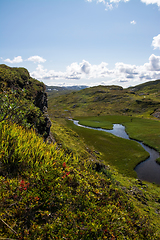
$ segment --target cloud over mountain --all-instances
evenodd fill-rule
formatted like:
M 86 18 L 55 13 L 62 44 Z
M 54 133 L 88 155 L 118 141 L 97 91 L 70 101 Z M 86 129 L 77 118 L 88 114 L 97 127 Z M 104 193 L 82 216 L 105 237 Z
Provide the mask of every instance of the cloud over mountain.
M 46 85 L 54 85 L 56 80 L 57 84 L 61 81 L 73 80 L 73 79 L 78 81 L 77 84 L 84 79 L 90 79 L 91 82 L 97 79 L 108 84 L 115 83 L 120 85 L 124 85 L 128 86 L 132 83 L 133 85 L 139 83 L 143 80 L 144 81 L 150 79 L 154 80 L 160 78 L 160 57 L 153 54 L 149 57 L 149 61 L 143 65 L 138 66 L 129 64 L 126 64 L 122 62 L 117 62 L 112 70 L 108 68 L 108 63 L 104 62 L 97 65 L 92 64 L 85 60 L 80 63 L 75 62 L 70 65 L 66 67 L 66 71 L 65 72 L 50 70 L 49 71 L 39 64 L 35 71 L 31 72 L 32 77 L 42 80 L 46 81 Z

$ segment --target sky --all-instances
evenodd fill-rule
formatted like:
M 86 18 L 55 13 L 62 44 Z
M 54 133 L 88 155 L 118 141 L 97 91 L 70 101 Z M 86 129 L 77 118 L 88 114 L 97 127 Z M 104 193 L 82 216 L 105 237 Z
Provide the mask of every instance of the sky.
M 0 0 L 0 64 L 5 64 L 11 67 L 23 67 L 27 68 L 31 76 L 43 82 L 49 86 L 61 86 L 84 85 L 90 86 L 105 85 L 118 85 L 124 87 L 134 86 L 149 81 L 160 79 L 160 0 Z

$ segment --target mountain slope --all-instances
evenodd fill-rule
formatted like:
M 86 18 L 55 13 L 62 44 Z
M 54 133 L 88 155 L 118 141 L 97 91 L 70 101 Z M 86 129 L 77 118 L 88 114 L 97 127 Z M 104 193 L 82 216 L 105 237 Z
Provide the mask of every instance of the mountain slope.
M 2 97 L 0 103 L 1 109 L 3 108 L 2 114 L 8 113 L 7 108 L 3 109 L 7 103 L 12 109 L 15 105 L 19 107 L 17 111 L 11 111 L 12 118 L 6 118 L 0 120 L 0 238 L 7 239 L 22 239 L 26 240 L 39 239 L 76 239 L 149 239 L 159 239 L 160 235 L 159 217 L 160 205 L 160 189 L 152 184 L 147 184 L 132 178 L 127 178 L 118 173 L 115 169 L 111 169 L 103 163 L 103 156 L 93 148 L 89 149 L 80 136 L 66 125 L 60 124 L 60 118 L 53 120 L 51 129 L 56 141 L 55 145 L 46 143 L 43 138 L 37 135 L 36 129 L 36 125 L 30 126 L 20 123 L 21 117 L 27 117 L 26 112 L 31 111 L 30 106 L 31 104 L 35 113 L 41 111 L 43 116 L 43 107 L 46 107 L 46 98 L 40 98 L 45 95 L 43 88 L 43 84 L 31 78 L 25 69 L 12 69 L 3 65 L 0 69 L 1 70 L 0 79 Z M 90 90 L 86 89 L 91 101 L 94 96 Z M 114 87 L 113 91 L 122 91 L 121 88 Z M 67 98 L 67 103 L 72 100 Z M 99 91 L 104 91 L 100 87 Z M 97 91 L 96 87 L 93 91 Z M 42 120 L 42 127 L 44 123 Z
M 2 238 L 23 239 L 74 239 L 157 239 L 160 235 L 159 231 L 158 218 L 153 217 L 153 211 L 155 207 L 149 205 L 158 199 L 158 192 L 154 192 L 152 187 L 153 197 L 147 193 L 151 187 L 136 181 L 134 182 L 135 186 L 123 187 L 114 177 L 108 168 L 100 173 L 89 167 L 92 162 L 87 159 L 79 159 L 73 155 L 68 155 L 63 150 L 57 149 L 57 145 L 49 145 L 44 143 L 42 138 L 40 138 L 32 131 L 27 131 L 20 127 L 14 124 L 7 124 L 3 122 L 0 125 L 0 161 L 8 176 L 2 172 L 0 178 L 0 235 Z M 66 141 L 66 135 L 72 136 L 75 147 L 79 145 L 79 138 L 73 131 L 67 131 L 56 123 L 54 127 L 58 133 L 64 131 L 64 141 Z M 139 207 L 135 206 L 138 200 Z M 148 209 L 150 212 L 150 220 L 148 214 Z M 156 208 L 160 205 L 157 203 Z
M 51 115 L 57 117 L 92 116 L 114 114 L 119 114 L 133 116 L 143 115 L 144 116 L 149 116 L 160 111 L 160 80 L 159 80 L 143 84 L 132 88 L 124 89 L 122 87 L 114 86 L 99 86 L 88 88 L 82 90 L 77 92 L 73 92 L 56 98 L 52 96 L 49 97 L 49 110 Z

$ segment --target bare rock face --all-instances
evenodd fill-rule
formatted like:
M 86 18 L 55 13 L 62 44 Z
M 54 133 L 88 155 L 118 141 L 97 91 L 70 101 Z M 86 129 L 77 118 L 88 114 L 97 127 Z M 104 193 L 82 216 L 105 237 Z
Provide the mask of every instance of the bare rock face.
M 50 135 L 51 122 L 49 117 L 47 109 L 48 107 L 48 101 L 46 92 L 39 91 L 41 92 L 37 92 L 37 96 L 36 96 L 34 104 L 41 110 L 44 116 L 45 120 L 45 125 L 44 127 L 45 135 L 44 137 L 46 141 L 49 137 L 50 140 L 52 137 Z
M 157 118 L 160 118 L 160 111 L 158 112 L 153 113 L 153 116 Z
M 39 107 L 42 112 L 44 111 L 44 108 L 48 108 L 48 103 L 47 96 L 46 92 L 39 91 L 38 93 L 37 91 L 37 95 L 35 99 L 35 102 L 34 102 L 37 107 Z

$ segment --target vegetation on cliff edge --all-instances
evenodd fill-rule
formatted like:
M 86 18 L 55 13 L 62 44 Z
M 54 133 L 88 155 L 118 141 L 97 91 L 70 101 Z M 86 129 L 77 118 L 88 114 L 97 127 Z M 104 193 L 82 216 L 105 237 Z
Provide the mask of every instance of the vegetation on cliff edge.
M 125 239 L 158 239 L 159 234 L 158 230 L 150 220 L 148 214 L 136 206 L 131 197 L 125 193 L 116 181 L 103 172 L 97 172 L 90 167 L 90 161 L 86 160 L 80 160 L 72 154 L 68 154 L 63 150 L 58 149 L 56 145 L 49 145 L 43 142 L 43 139 L 37 136 L 34 131 L 26 130 L 19 126 L 5 122 L 1 122 L 0 125 L 0 160 L 1 164 L 0 205 L 0 234 L 3 238 L 26 239 Z

